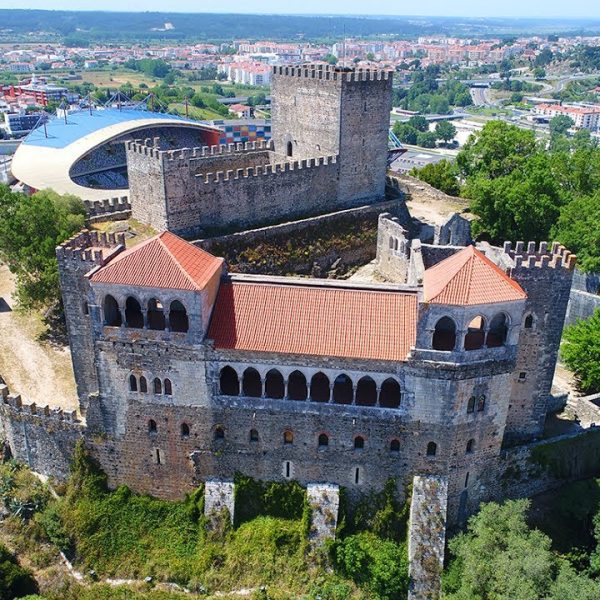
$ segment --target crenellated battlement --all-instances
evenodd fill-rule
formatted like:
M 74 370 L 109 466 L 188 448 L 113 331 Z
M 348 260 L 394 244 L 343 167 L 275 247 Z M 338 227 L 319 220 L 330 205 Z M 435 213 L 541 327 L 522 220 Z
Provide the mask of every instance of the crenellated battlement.
M 24 402 L 20 395 L 10 394 L 9 389 L 5 384 L 0 384 L 0 399 L 1 405 L 10 411 L 11 413 L 26 416 L 31 416 L 51 422 L 79 423 L 76 411 L 66 411 L 59 407 L 51 407 L 48 405 L 39 406 L 34 403 L 30 403 Z
M 64 261 L 69 261 L 90 262 L 95 264 L 101 266 L 107 262 L 116 254 L 122 251 L 125 246 L 125 236 L 121 233 L 106 233 L 84 229 L 80 232 L 66 241 L 56 248 L 56 255 L 59 260 Z
M 297 161 L 289 161 L 278 163 L 232 170 L 199 173 L 195 175 L 197 183 L 205 183 L 205 184 L 251 178 L 251 177 L 270 176 L 288 172 L 305 170 L 337 164 L 338 156 L 332 155 Z
M 313 64 L 305 64 L 307 65 L 285 66 L 273 66 L 272 71 L 273 75 L 302 78 L 350 82 L 373 81 L 387 81 L 393 77 L 393 71 L 381 69 L 347 68 L 336 67 L 331 65 Z
M 537 246 L 535 242 L 531 241 L 526 244 L 522 241 L 517 241 L 513 249 L 513 243 L 508 241 L 504 243 L 503 250 L 504 254 L 510 257 L 514 264 L 513 269 L 529 268 L 528 269 L 536 268 L 540 269 L 551 268 L 555 269 L 560 268 L 564 268 L 570 271 L 574 270 L 576 263 L 577 257 L 558 242 L 553 242 L 550 248 L 547 242 L 541 241 Z
M 88 218 L 88 221 L 93 222 L 103 218 L 118 214 L 120 217 L 122 212 L 123 213 L 131 212 L 131 204 L 128 196 L 123 196 L 119 197 L 107 198 L 99 200 L 83 200 L 85 206 Z
M 148 141 L 135 140 L 127 142 L 127 147 L 128 151 L 159 160 L 170 161 L 189 161 L 194 159 L 198 159 L 223 155 L 229 155 L 255 151 L 271 150 L 274 146 L 270 140 L 260 140 L 249 142 L 207 146 L 169 150 L 161 150 L 156 146 Z

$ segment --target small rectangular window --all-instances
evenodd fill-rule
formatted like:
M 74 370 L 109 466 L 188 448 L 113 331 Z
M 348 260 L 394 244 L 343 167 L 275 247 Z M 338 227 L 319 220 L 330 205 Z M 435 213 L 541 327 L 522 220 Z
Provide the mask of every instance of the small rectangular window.
M 162 464 L 161 457 L 161 453 L 160 449 L 157 448 L 155 451 L 155 460 L 158 465 Z
M 526 373 L 524 372 L 520 372 L 519 375 L 519 380 L 525 380 L 526 378 Z

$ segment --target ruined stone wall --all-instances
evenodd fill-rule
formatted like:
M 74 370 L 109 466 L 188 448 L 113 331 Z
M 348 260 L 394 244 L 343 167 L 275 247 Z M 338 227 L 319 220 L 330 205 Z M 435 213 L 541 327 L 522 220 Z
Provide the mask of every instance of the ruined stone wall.
M 377 272 L 390 282 L 406 283 L 408 279 L 408 271 L 410 259 L 410 240 L 408 232 L 401 223 L 399 218 L 395 217 L 388 213 L 383 213 L 379 216 L 378 225 L 377 250 L 376 260 L 377 262 Z

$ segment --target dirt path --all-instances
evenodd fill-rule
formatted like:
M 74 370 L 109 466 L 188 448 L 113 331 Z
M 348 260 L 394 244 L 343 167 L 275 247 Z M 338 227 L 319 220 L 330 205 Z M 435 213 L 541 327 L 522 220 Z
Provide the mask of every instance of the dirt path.
M 69 348 L 56 348 L 48 343 L 38 341 L 45 328 L 38 313 L 25 313 L 15 310 L 16 303 L 12 296 L 14 289 L 14 279 L 8 270 L 4 265 L 0 265 L 0 375 L 4 378 L 12 393 L 19 393 L 24 399 L 43 405 L 60 406 L 66 409 L 77 409 L 75 386 L 70 357 Z

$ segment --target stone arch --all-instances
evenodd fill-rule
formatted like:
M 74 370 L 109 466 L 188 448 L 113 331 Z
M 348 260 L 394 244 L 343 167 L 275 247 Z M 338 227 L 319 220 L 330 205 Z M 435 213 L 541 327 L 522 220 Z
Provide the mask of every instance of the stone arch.
M 118 304 L 116 300 L 112 295 L 109 294 L 105 296 L 103 303 L 104 323 L 105 326 L 115 326 L 117 327 L 122 325 L 122 319 L 120 310 Z
M 181 436 L 185 438 L 189 437 L 190 433 L 190 428 L 188 424 L 184 422 L 183 422 L 180 427 Z
M 469 439 L 466 446 L 466 454 L 470 454 L 474 452 L 475 444 L 475 440 L 473 439 Z
M 293 145 L 292 141 L 288 141 L 286 145 L 286 153 L 287 157 L 291 158 L 293 155 Z
M 308 387 L 306 378 L 302 372 L 296 370 L 289 375 L 288 382 L 288 398 L 291 400 L 307 400 L 308 394 Z
M 133 373 L 129 377 L 129 390 L 135 392 L 139 391 L 138 390 L 138 382 L 136 377 Z
M 145 393 L 147 393 L 148 389 L 147 383 L 147 379 L 142 375 L 139 380 L 139 386 L 140 392 Z
M 170 379 L 166 378 L 164 381 L 164 394 L 167 395 L 171 396 L 172 394 L 172 383 Z
M 322 402 L 324 403 L 329 402 L 330 396 L 330 384 L 329 379 L 323 372 L 318 372 L 313 376 L 311 380 L 310 393 L 311 401 L 316 402 Z
M 189 329 L 189 322 L 186 307 L 178 300 L 174 300 L 170 305 L 169 316 L 170 330 L 174 332 L 181 332 L 186 333 Z
M 432 346 L 433 350 L 450 351 L 454 350 L 456 342 L 456 325 L 453 319 L 447 316 L 444 316 L 437 321 L 432 338 Z
M 283 436 L 283 441 L 284 445 L 292 445 L 294 441 L 294 438 L 293 431 L 288 429 L 284 431 Z
M 339 374 L 334 381 L 333 394 L 333 402 L 339 404 L 343 404 L 347 405 L 352 404 L 354 391 L 352 381 L 348 375 L 344 374 Z
M 363 449 L 365 444 L 365 440 L 363 436 L 357 435 L 359 436 L 355 436 L 354 441 L 354 449 Z
M 153 298 L 148 301 L 147 308 L 147 316 L 148 328 L 154 330 L 164 330 L 166 327 L 164 308 L 162 304 L 159 300 Z
M 151 433 L 157 433 L 157 424 L 155 420 L 153 419 L 149 419 L 148 422 L 148 432 Z
M 214 430 L 214 436 L 215 440 L 221 440 L 225 438 L 225 431 L 223 427 L 219 425 L 217 425 Z
M 153 381 L 153 388 L 154 394 L 161 395 L 162 395 L 162 382 L 160 378 L 156 377 Z
M 252 367 L 248 367 L 243 374 L 242 384 L 243 396 L 259 398 L 262 396 L 262 383 L 260 375 L 256 369 Z
M 379 397 L 379 406 L 383 408 L 397 408 L 400 406 L 401 398 L 400 384 L 393 378 L 387 378 L 381 385 Z
M 220 385 L 220 392 L 222 395 L 233 396 L 238 396 L 240 392 L 240 385 L 237 373 L 231 366 L 226 366 L 221 369 L 219 381 Z
M 249 433 L 249 438 L 250 442 L 258 442 L 259 440 L 259 435 L 257 430 L 255 429 L 251 429 Z
M 529 314 L 525 317 L 524 322 L 524 328 L 529 329 L 533 328 L 534 323 L 534 319 L 533 314 Z
M 434 441 L 430 441 L 427 446 L 426 454 L 430 457 L 436 456 L 437 452 L 437 445 Z
M 490 348 L 503 346 L 506 342 L 508 333 L 508 316 L 504 313 L 499 313 L 491 320 L 485 344 Z
M 469 414 L 474 412 L 475 408 L 475 404 L 477 399 L 476 396 L 473 395 L 469 397 L 469 398 L 467 406 L 467 413 Z
M 324 448 L 329 446 L 329 436 L 325 433 L 320 433 L 318 437 L 318 447 L 320 448 Z
M 358 382 L 356 392 L 356 404 L 362 406 L 375 406 L 377 402 L 377 387 L 375 381 L 369 376 L 364 376 Z
M 267 372 L 265 379 L 265 398 L 282 399 L 285 395 L 285 385 L 283 375 L 276 369 L 272 369 Z
M 129 296 L 126 301 L 125 316 L 127 327 L 132 328 L 143 328 L 144 324 L 144 319 L 139 301 L 133 296 Z
M 400 450 L 400 441 L 397 439 L 392 439 L 390 442 L 390 452 L 399 452 Z
M 483 348 L 485 340 L 485 320 L 483 316 L 478 315 L 472 319 L 468 325 L 467 331 L 464 342 L 464 349 L 469 351 Z

